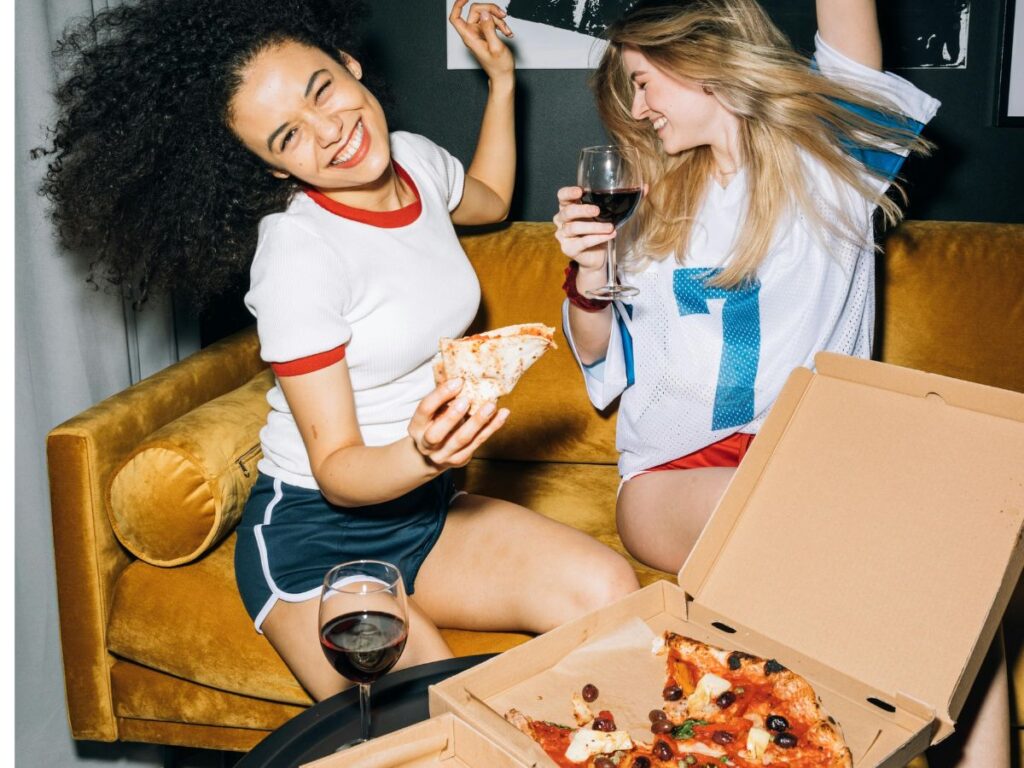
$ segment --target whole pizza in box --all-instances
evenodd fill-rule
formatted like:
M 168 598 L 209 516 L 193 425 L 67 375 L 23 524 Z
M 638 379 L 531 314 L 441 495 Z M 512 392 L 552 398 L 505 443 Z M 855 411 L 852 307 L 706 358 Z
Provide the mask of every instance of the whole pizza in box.
M 667 631 L 656 643 L 655 652 L 666 656 L 666 684 L 652 701 L 660 704 L 650 710 L 650 741 L 633 740 L 628 732 L 617 728 L 613 711 L 600 708 L 600 692 L 590 683 L 572 695 L 571 705 L 575 726 L 533 719 L 515 708 L 508 711 L 504 717 L 537 742 L 557 765 L 567 768 L 703 768 L 783 766 L 790 768 L 852 768 L 852 756 L 835 721 L 823 711 L 813 689 L 804 679 L 772 659 L 764 659 L 740 652 L 729 652 Z

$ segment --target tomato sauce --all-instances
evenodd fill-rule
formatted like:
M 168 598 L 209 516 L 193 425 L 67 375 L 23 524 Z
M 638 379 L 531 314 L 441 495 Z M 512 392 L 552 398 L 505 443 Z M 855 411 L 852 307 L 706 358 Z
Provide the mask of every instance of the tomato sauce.
M 580 764 L 572 762 L 566 758 L 565 754 L 570 744 L 574 730 L 568 727 L 541 721 L 534 721 L 530 725 L 534 740 L 538 743 L 548 756 L 562 768 L 577 768 Z

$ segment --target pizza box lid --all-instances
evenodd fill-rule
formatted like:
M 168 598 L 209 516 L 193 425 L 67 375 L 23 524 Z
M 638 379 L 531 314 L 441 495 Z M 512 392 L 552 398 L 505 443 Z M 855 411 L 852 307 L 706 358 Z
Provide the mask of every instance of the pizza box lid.
M 775 641 L 780 663 L 798 666 L 807 659 L 838 678 L 859 681 L 889 698 L 869 702 L 890 712 L 906 707 L 932 712 L 937 721 L 933 744 L 949 735 L 993 637 L 1024 564 L 1024 395 L 891 365 L 821 352 L 815 359 L 816 372 L 798 367 L 790 378 L 679 575 L 688 620 L 728 632 L 766 636 Z
M 423 768 L 523 768 L 524 764 L 491 739 L 451 713 L 446 713 L 306 764 L 302 768 Z

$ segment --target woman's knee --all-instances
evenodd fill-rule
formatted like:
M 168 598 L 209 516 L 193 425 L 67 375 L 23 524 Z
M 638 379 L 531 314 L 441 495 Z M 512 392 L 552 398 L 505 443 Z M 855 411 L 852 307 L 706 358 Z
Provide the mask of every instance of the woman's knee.
M 604 607 L 637 590 L 639 586 L 637 576 L 631 564 L 622 556 L 609 549 L 573 570 L 573 577 L 566 597 L 564 609 L 567 615 L 562 621 L 568 621 Z
M 441 632 L 424 612 L 410 598 L 409 605 L 409 618 L 408 643 L 399 662 L 400 668 L 453 658 L 452 652 Z

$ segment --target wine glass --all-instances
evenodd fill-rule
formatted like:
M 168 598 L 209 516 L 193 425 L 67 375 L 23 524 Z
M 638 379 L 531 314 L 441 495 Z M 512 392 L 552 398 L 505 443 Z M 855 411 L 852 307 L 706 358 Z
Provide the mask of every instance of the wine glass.
M 634 147 L 609 145 L 583 148 L 579 158 L 577 182 L 583 190 L 581 203 L 595 205 L 601 210 L 595 220 L 612 223 L 617 230 L 635 211 L 642 197 L 642 184 L 640 176 L 639 154 Z M 606 262 L 608 278 L 606 286 L 586 291 L 585 296 L 595 299 L 612 300 L 636 295 L 640 290 L 634 286 L 619 283 L 616 256 L 616 237 L 607 242 L 607 255 Z
M 328 660 L 339 673 L 359 686 L 361 724 L 360 738 L 346 744 L 343 748 L 368 741 L 370 726 L 370 684 L 390 670 L 401 656 L 407 640 L 408 630 L 407 598 L 402 577 L 397 567 L 387 562 L 370 560 L 359 560 L 336 565 L 325 574 L 319 608 L 319 633 L 322 647 Z

